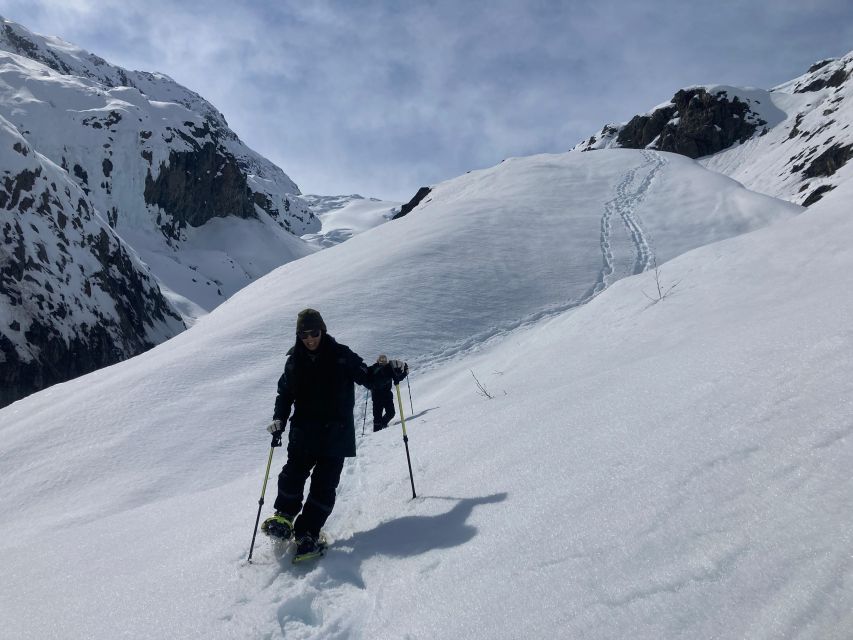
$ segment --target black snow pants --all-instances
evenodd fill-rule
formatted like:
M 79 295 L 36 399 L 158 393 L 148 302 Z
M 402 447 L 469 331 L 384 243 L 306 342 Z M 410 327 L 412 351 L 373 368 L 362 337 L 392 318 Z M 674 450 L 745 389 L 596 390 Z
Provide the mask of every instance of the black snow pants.
M 374 432 L 386 428 L 395 415 L 393 395 L 390 389 L 387 390 L 373 391 L 372 394 L 374 424 L 373 428 Z
M 294 525 L 294 534 L 297 539 L 306 533 L 318 538 L 322 527 L 333 510 L 337 489 L 345 458 L 336 456 L 319 456 L 300 451 L 293 451 L 289 449 L 287 461 L 278 477 L 278 495 L 274 505 L 276 510 L 292 516 L 297 516 Z M 303 507 L 304 485 L 310 474 L 311 478 L 308 497 Z

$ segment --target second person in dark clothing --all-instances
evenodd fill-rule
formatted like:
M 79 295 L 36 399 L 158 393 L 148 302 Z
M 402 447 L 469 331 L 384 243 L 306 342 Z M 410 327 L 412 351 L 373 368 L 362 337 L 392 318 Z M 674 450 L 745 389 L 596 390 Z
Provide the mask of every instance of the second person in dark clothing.
M 386 428 L 395 415 L 394 401 L 392 391 L 392 372 L 386 355 L 380 355 L 376 363 L 369 368 L 372 383 L 371 388 L 371 395 L 373 410 L 373 432 Z
M 394 401 L 391 385 L 398 384 L 406 377 L 408 370 L 408 365 L 398 360 L 389 361 L 385 354 L 379 356 L 376 363 L 369 368 L 374 421 L 373 428 L 374 433 L 387 427 L 395 415 Z

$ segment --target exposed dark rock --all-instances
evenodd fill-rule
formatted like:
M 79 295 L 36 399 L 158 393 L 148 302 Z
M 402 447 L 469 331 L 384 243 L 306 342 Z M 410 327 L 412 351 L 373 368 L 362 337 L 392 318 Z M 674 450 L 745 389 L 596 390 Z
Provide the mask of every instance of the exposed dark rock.
M 252 199 L 253 203 L 262 209 L 275 220 L 281 223 L 289 230 L 291 229 L 291 223 L 287 217 L 282 217 L 279 209 L 274 204 L 268 194 L 260 192 L 252 192 Z M 285 212 L 289 212 L 290 208 L 290 203 L 289 199 L 285 198 L 284 203 Z
M 431 191 L 431 187 L 421 187 L 410 201 L 401 207 L 401 211 L 394 215 L 392 219 L 397 219 L 403 217 L 412 211 Z
M 789 140 L 792 139 L 801 133 L 799 126 L 804 118 L 804 113 L 798 113 L 795 119 L 795 123 L 790 132 L 788 138 Z
M 255 217 L 252 193 L 247 184 L 246 177 L 240 169 L 234 157 L 211 142 L 207 142 L 196 150 L 186 151 L 171 151 L 168 163 L 161 163 L 156 180 L 149 171 L 147 175 L 144 196 L 147 204 L 158 206 L 179 223 L 183 222 L 192 226 L 199 226 L 213 218 L 231 215 L 243 218 Z
M 73 168 L 73 173 L 84 185 L 88 185 L 88 174 L 79 164 L 75 164 Z
M 835 60 L 832 58 L 819 61 L 812 65 L 808 70 L 809 73 L 812 73 L 826 66 Z
M 744 142 L 754 134 L 758 126 L 768 124 L 761 119 L 747 117 L 753 115 L 748 104 L 739 100 L 736 96 L 730 101 L 724 91 L 712 95 L 702 88 L 677 91 L 671 105 L 657 110 L 650 115 L 636 116 L 620 131 L 617 141 L 620 146 L 628 148 L 645 148 L 651 144 L 654 149 L 673 152 L 693 158 L 709 155 L 727 148 L 738 142 Z
M 657 138 L 662 132 L 667 124 L 676 114 L 678 108 L 674 105 L 656 110 L 652 114 L 635 116 L 622 128 L 616 140 L 622 147 L 638 149 L 644 148 Z
M 113 169 L 113 164 L 108 158 L 104 158 L 102 162 L 102 167 L 103 173 L 105 177 L 109 177 Z
M 812 178 L 822 176 L 831 176 L 847 162 L 853 155 L 853 144 L 845 146 L 839 144 L 835 144 L 815 158 L 809 167 L 803 171 L 803 177 Z
M 822 198 L 824 194 L 830 191 L 835 188 L 835 185 L 822 185 L 814 190 L 802 203 L 803 206 L 807 207 L 814 203 L 818 201 Z
M 827 87 L 839 87 L 845 82 L 850 75 L 850 71 L 846 71 L 845 69 L 839 69 L 834 72 L 829 77 L 816 79 L 804 87 L 798 87 L 795 89 L 795 93 L 804 93 L 814 91 L 818 91 Z

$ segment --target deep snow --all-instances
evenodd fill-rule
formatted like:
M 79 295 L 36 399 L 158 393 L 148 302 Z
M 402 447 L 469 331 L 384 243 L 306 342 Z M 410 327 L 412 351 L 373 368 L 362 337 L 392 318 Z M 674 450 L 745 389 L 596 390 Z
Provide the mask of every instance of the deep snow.
M 280 268 L 246 288 L 178 337 L 132 360 L 44 391 L 0 411 L 0 559 L 0 627 L 16 638 L 361 638 L 848 638 L 853 624 L 851 451 L 853 379 L 852 221 L 846 208 L 853 186 L 844 184 L 800 216 L 795 207 L 750 192 L 682 157 L 628 151 L 521 158 L 441 184 L 414 213 Z M 359 455 L 345 467 L 336 511 L 326 526 L 334 546 L 317 565 L 294 568 L 286 555 L 261 539 L 253 566 L 245 563 L 269 443 L 265 430 L 296 310 L 309 304 L 322 310 L 332 333 L 371 361 L 380 350 L 411 361 L 414 415 L 407 421 L 418 499 L 412 500 L 399 427 L 359 438 Z M 649 263 L 652 248 L 665 286 L 677 285 L 666 299 L 655 302 L 654 271 L 624 278 Z M 671 258 L 685 250 L 775 220 L 766 228 Z M 494 398 L 478 394 L 474 374 Z

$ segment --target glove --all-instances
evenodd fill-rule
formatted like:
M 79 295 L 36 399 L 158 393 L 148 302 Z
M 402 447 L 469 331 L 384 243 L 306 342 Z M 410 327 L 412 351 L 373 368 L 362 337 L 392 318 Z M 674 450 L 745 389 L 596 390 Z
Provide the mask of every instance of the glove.
M 398 383 L 404 379 L 407 375 L 408 371 L 408 367 L 407 363 L 399 360 L 393 360 L 389 362 L 391 368 L 393 377 L 396 383 Z
M 275 418 L 270 424 L 267 428 L 267 430 L 269 433 L 274 435 L 283 431 L 284 427 L 281 420 Z

